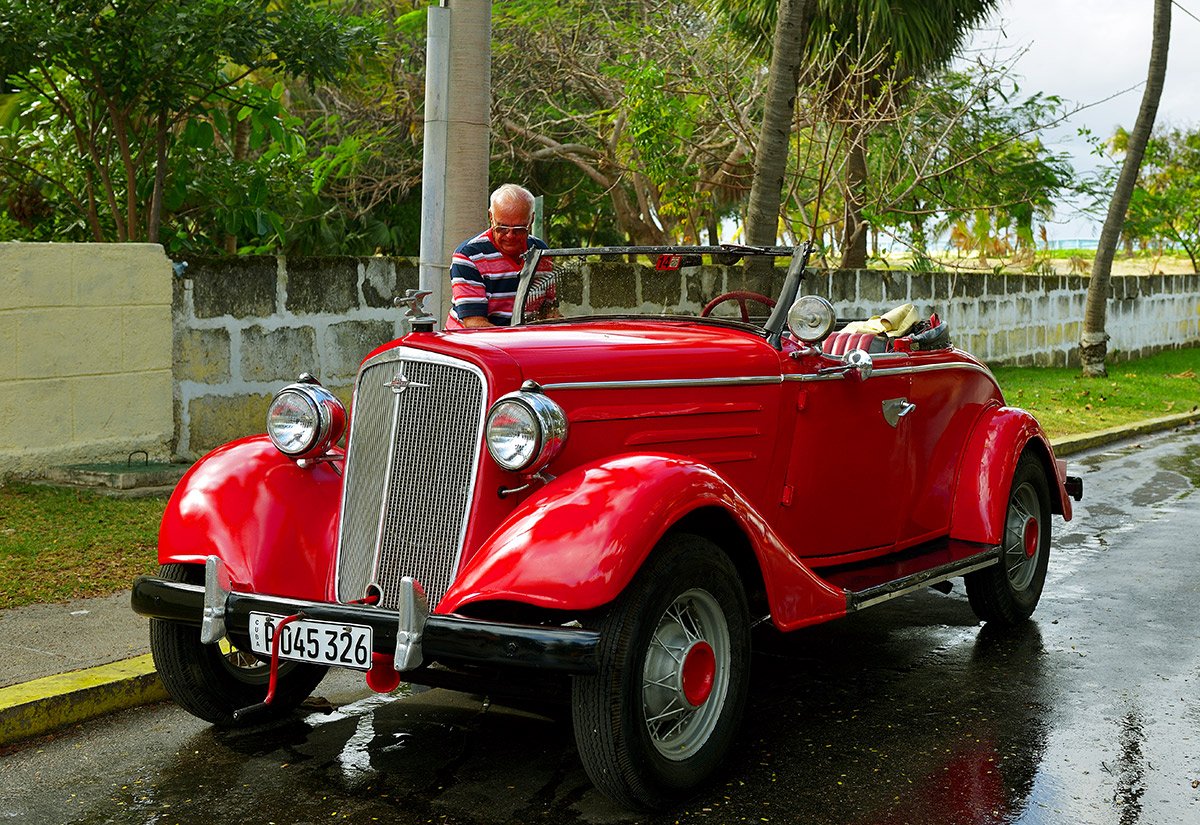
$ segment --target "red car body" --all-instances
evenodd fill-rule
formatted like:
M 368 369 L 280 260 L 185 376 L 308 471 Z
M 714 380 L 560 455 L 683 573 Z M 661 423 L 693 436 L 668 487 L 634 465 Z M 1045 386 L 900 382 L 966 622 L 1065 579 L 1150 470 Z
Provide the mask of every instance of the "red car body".
M 697 560 L 720 552 L 719 569 L 744 597 L 746 614 L 767 616 L 780 632 L 822 622 L 954 576 L 967 575 L 973 605 L 988 620 L 1020 621 L 1032 607 L 1009 610 L 1003 575 L 1006 542 L 1028 559 L 1013 582 L 1040 593 L 1050 528 L 1044 509 L 1069 519 L 1075 486 L 1033 416 L 1007 405 L 988 368 L 952 347 L 872 353 L 869 371 L 848 367 L 844 332 L 813 341 L 763 333 L 761 324 L 671 316 L 567 318 L 494 329 L 435 332 L 428 325 L 367 355 L 357 381 L 346 454 L 332 446 L 317 460 L 296 460 L 259 435 L 224 446 L 199 461 L 179 484 L 163 519 L 158 555 L 166 570 L 208 570 L 205 620 L 227 618 L 230 638 L 246 647 L 238 593 L 283 612 L 339 622 L 399 623 L 400 648 L 417 638 L 417 667 L 406 669 L 377 628 L 370 684 L 385 689 L 395 686 L 391 673 L 420 682 L 431 663 L 559 670 L 576 674 L 576 732 L 586 767 L 603 790 L 628 805 L 654 808 L 689 792 L 715 768 L 728 744 L 744 695 L 740 645 L 740 611 Z M 666 616 L 697 592 L 699 621 L 660 622 L 656 634 L 683 629 L 679 667 L 660 663 L 654 650 L 628 653 L 643 671 L 641 721 L 606 735 L 579 716 L 610 652 L 611 619 L 636 592 L 659 593 L 674 574 L 645 572 L 671 553 L 698 584 L 667 598 Z M 429 601 L 412 626 L 403 624 L 411 597 L 380 594 L 388 534 L 426 529 L 396 493 L 380 492 L 371 475 L 402 476 L 422 489 L 414 508 L 437 511 L 444 496 L 463 502 L 433 544 L 451 544 L 444 584 L 419 582 Z M 489 458 L 487 411 L 511 393 L 549 398 L 566 420 L 561 451 L 537 473 L 509 471 Z M 427 435 L 374 410 L 440 390 L 426 367 L 474 377 L 483 398 L 444 416 L 437 404 L 422 413 L 440 429 Z M 174 628 L 199 624 L 202 575 L 147 579 L 135 585 L 135 608 Z M 641 733 L 651 709 L 687 715 L 727 695 L 737 708 L 696 714 L 701 733 Z M 345 546 L 373 543 L 371 562 L 340 558 Z M 675 692 L 667 699 L 645 699 L 658 671 Z M 429 446 L 461 436 L 467 434 L 453 457 Z M 621 759 L 635 763 L 626 776 L 610 776 Z M 637 685 L 614 689 L 637 705 Z M 366 461 L 366 443 L 390 456 Z M 604 741 L 597 756 L 586 741 L 593 733 Z M 690 550 L 666 550 L 688 536 Z M 405 455 L 430 449 L 402 469 Z M 171 693 L 189 691 L 186 678 Z

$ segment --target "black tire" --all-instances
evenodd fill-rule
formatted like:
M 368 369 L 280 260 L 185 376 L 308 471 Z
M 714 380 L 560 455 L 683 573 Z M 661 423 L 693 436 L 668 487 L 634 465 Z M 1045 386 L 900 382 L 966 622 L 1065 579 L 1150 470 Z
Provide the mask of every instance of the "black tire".
M 1048 483 L 1041 464 L 1036 457 L 1026 453 L 1018 462 L 1010 488 L 1001 545 L 999 564 L 967 575 L 965 581 L 969 602 L 976 615 L 985 622 L 1012 626 L 1027 620 L 1036 608 L 1045 582 L 1050 552 L 1050 503 Z
M 718 768 L 737 733 L 747 694 L 751 645 L 747 601 L 736 567 L 713 542 L 691 534 L 676 534 L 666 537 L 598 625 L 601 634 L 598 674 L 573 678 L 572 713 L 576 744 L 586 771 L 598 790 L 631 809 L 657 809 L 689 796 Z
M 201 644 L 198 627 L 155 619 L 150 619 L 150 645 L 156 669 L 167 691 L 176 703 L 195 716 L 220 726 L 249 725 L 286 715 L 307 698 L 328 671 L 326 667 L 292 662 L 281 662 L 277 676 L 276 692 L 271 705 L 262 711 L 235 723 L 233 712 L 265 700 L 269 683 L 269 664 L 261 661 L 249 651 L 240 650 L 226 640 L 212 645 Z M 170 581 L 204 584 L 204 568 L 198 565 L 168 564 L 160 567 L 159 576 Z

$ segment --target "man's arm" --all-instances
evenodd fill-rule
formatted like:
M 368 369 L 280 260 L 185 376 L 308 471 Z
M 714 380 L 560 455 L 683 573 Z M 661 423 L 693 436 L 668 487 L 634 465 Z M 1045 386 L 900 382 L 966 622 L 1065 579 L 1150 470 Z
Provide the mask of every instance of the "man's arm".
M 474 262 L 460 249 L 454 253 L 450 272 L 451 284 L 452 315 L 465 327 L 493 326 L 488 319 L 488 297 L 483 279 Z

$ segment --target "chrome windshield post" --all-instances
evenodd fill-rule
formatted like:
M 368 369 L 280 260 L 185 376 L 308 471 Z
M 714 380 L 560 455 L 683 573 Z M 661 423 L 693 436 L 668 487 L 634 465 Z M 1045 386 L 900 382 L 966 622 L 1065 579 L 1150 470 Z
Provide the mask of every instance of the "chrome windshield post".
M 783 332 L 786 327 L 788 311 L 798 295 L 800 286 L 805 276 L 806 268 L 814 247 L 813 242 L 810 240 L 793 250 L 792 257 L 780 297 L 765 326 L 768 341 L 776 350 L 781 349 Z
M 528 297 L 533 275 L 536 272 L 544 251 L 539 247 L 530 247 L 524 255 L 524 265 L 519 276 L 518 287 L 514 300 L 513 311 L 509 325 L 516 326 L 523 322 L 525 304 Z

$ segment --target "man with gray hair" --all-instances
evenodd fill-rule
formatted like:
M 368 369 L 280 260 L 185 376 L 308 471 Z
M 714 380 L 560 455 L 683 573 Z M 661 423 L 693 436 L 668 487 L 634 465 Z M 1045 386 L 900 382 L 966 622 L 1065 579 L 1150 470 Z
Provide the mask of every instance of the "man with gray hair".
M 517 184 L 502 184 L 491 194 L 489 202 L 489 229 L 461 244 L 454 252 L 450 275 L 452 304 L 445 326 L 446 330 L 493 326 L 509 326 L 525 252 L 532 247 L 548 248 L 544 242 L 530 234 L 534 212 L 534 197 L 530 191 Z M 544 259 L 539 264 L 538 271 L 550 271 L 550 260 Z

